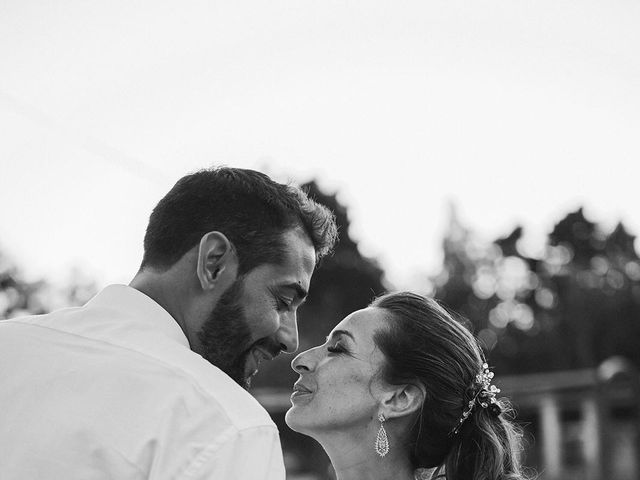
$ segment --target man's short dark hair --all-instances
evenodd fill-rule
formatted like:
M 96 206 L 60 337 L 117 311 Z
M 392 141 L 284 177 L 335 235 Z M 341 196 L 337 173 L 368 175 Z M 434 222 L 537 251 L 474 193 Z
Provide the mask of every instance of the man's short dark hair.
M 180 179 L 154 209 L 150 217 L 144 240 L 144 255 L 141 268 L 148 267 L 167 269 L 177 262 L 183 255 L 197 245 L 206 233 L 216 231 L 223 233 L 235 247 L 239 260 L 239 274 L 243 274 L 262 264 L 282 262 L 285 251 L 281 235 L 292 229 L 303 228 L 314 246 L 317 260 L 331 251 L 337 239 L 337 229 L 333 213 L 307 196 L 301 189 L 295 186 L 277 183 L 261 172 L 245 169 L 219 167 L 201 170 Z

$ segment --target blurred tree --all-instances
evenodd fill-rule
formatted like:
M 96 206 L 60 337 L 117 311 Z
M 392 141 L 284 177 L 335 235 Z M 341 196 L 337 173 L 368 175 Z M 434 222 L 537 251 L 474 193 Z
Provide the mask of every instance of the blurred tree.
M 19 269 L 0 251 L 0 319 L 11 318 L 26 315 L 43 314 L 58 308 L 84 304 L 97 291 L 95 282 L 85 275 L 78 269 L 73 269 L 70 273 L 69 280 L 63 284 L 55 286 L 45 280 L 29 281 L 25 280 Z
M 501 373 L 517 373 L 576 368 L 593 367 L 611 355 L 624 355 L 640 366 L 640 278 L 640 262 L 634 247 L 634 239 L 620 223 L 608 236 L 597 225 L 585 218 L 582 208 L 570 213 L 557 223 L 549 235 L 547 245 L 541 259 L 528 258 L 519 251 L 518 244 L 523 232 L 518 226 L 509 234 L 491 243 L 478 242 L 470 232 L 463 228 L 452 209 L 449 231 L 444 240 L 444 270 L 436 279 L 436 295 L 446 305 L 469 319 L 491 361 Z
M 325 257 L 317 267 L 312 278 L 309 297 L 298 313 L 300 345 L 299 351 L 324 343 L 326 337 L 332 328 L 349 313 L 365 307 L 375 296 L 381 294 L 385 289 L 383 283 L 383 271 L 374 260 L 363 257 L 358 250 L 357 244 L 349 235 L 349 221 L 346 208 L 339 202 L 336 196 L 323 193 L 314 180 L 301 186 L 314 199 L 334 212 L 339 230 L 340 237 L 332 255 Z M 262 365 L 260 374 L 253 381 L 254 387 L 277 387 L 290 388 L 298 376 L 290 369 L 290 363 L 294 356 L 282 355 L 273 361 Z

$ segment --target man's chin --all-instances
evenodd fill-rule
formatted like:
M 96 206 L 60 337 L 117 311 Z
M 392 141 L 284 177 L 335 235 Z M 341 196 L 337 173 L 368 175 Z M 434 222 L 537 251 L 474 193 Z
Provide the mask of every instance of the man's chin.
M 242 369 L 237 369 L 237 375 L 232 377 L 240 386 L 247 390 L 249 390 L 251 386 L 251 382 L 253 377 L 258 373 L 258 366 L 255 362 L 249 350 L 246 355 L 243 363 L 243 367 Z M 240 370 L 243 372 L 240 375 Z
M 247 376 L 245 373 L 241 374 L 237 371 L 236 374 L 231 374 L 227 372 L 225 372 L 228 376 L 244 389 L 249 390 L 251 386 L 251 380 L 252 376 Z
M 231 364 L 222 362 L 216 358 L 207 358 L 208 361 L 214 366 L 218 368 L 234 381 L 242 387 L 248 390 L 250 386 L 251 380 L 252 372 L 248 372 L 246 361 L 237 361 Z

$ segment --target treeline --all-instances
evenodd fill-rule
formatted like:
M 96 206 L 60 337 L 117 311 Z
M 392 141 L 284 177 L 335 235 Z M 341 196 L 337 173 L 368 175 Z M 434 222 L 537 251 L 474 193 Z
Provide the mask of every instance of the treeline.
M 492 364 L 502 373 L 522 373 L 594 367 L 611 356 L 624 356 L 640 367 L 640 261 L 634 247 L 634 238 L 621 223 L 608 234 L 597 224 L 585 218 L 582 208 L 563 217 L 549 233 L 543 254 L 537 259 L 523 254 L 518 245 L 524 231 L 518 226 L 508 235 L 486 244 L 480 242 L 453 217 L 449 231 L 443 243 L 444 263 L 442 272 L 436 279 L 436 296 L 452 309 L 458 311 L 470 321 Z
M 430 281 L 435 296 L 467 321 L 480 340 L 491 363 L 499 373 L 522 373 L 591 367 L 614 355 L 624 356 L 640 367 L 640 261 L 634 247 L 634 238 L 621 223 L 610 234 L 586 218 L 581 209 L 567 215 L 557 223 L 549 234 L 543 254 L 535 258 L 525 255 L 518 246 L 524 232 L 519 226 L 509 234 L 492 242 L 483 242 L 452 215 L 450 226 L 443 242 L 444 258 L 442 272 Z M 336 198 L 321 191 L 314 181 L 302 186 L 312 197 L 335 211 L 340 231 L 340 240 L 333 255 L 325 258 L 313 276 L 310 296 L 299 312 L 300 350 L 323 343 L 326 335 L 345 315 L 367 305 L 373 297 L 392 287 L 385 284 L 383 271 L 375 260 L 363 257 L 349 234 L 349 220 L 346 209 Z M 59 307 L 82 304 L 96 292 L 96 284 L 82 275 L 74 275 L 66 285 L 53 285 L 46 281 L 26 282 L 18 270 L 0 251 L 0 319 L 31 313 L 43 313 Z M 293 357 L 286 355 L 264 365 L 253 385 L 260 387 L 289 387 L 296 377 L 288 366 Z M 429 285 L 416 285 L 419 290 L 427 290 Z

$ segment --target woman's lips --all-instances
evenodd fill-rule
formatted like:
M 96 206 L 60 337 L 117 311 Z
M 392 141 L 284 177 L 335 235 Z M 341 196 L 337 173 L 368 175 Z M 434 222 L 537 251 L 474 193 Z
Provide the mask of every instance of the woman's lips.
M 299 382 L 296 382 L 293 387 L 293 391 L 291 395 L 291 399 L 294 400 L 293 399 L 301 397 L 310 395 L 313 393 L 311 389 L 307 387 L 303 384 Z

